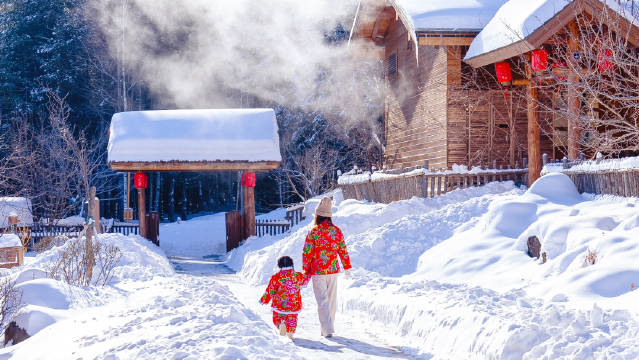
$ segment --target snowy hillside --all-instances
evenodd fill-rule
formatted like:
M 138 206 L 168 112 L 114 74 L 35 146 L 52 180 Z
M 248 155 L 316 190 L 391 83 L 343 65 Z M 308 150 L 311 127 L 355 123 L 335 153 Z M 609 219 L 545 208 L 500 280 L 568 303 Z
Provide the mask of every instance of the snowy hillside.
M 340 191 L 334 192 L 334 222 L 343 229 L 354 268 L 350 279 L 340 278 L 335 339 L 327 340 L 319 335 L 315 300 L 309 286 L 302 291 L 304 305 L 294 342 L 278 336 L 271 322 L 271 309 L 257 304 L 279 256 L 290 255 L 300 270 L 302 245 L 318 199 L 306 202 L 306 220 L 286 234 L 251 239 L 230 254 L 227 264 L 239 273 L 201 257 L 210 253 L 210 246 L 220 246 L 224 228 L 221 213 L 163 226 L 163 248 L 179 256 L 195 255 L 201 250 L 200 259 L 167 259 L 163 250 L 136 236 L 102 235 L 99 240 L 119 246 L 124 254 L 108 286 L 72 286 L 46 278 L 46 270 L 62 247 L 28 258 L 28 266 L 10 271 L 27 303 L 16 320 L 33 336 L 29 340 L 0 350 L 0 359 L 66 359 L 70 358 L 147 359 L 391 359 L 639 359 L 638 292 L 633 291 L 639 283 L 639 237 L 638 198 L 579 195 L 567 176 L 557 173 L 544 176 L 528 190 L 516 188 L 512 182 L 489 184 L 483 187 L 459 190 L 431 199 L 414 198 L 389 205 L 342 199 Z M 548 261 L 527 256 L 527 238 L 535 234 Z M 262 218 L 281 218 L 285 211 L 280 209 Z
M 639 215 L 636 210 L 637 199 L 579 195 L 569 178 L 561 174 L 552 174 L 543 178 L 526 192 L 510 186 L 491 184 L 483 188 L 457 191 L 435 199 L 412 199 L 387 205 L 345 200 L 334 209 L 334 221 L 344 231 L 355 269 L 354 276 L 340 296 L 341 313 L 355 313 L 379 326 L 388 327 L 397 344 L 407 353 L 442 358 L 610 358 L 637 358 L 639 347 L 634 341 L 639 332 L 637 320 L 639 293 L 632 291 L 639 283 L 638 263 L 639 239 L 635 235 L 639 229 Z M 232 253 L 229 263 L 254 285 L 265 284 L 278 256 L 289 255 L 300 265 L 302 243 L 311 224 L 307 223 L 286 237 L 254 239 Z M 526 239 L 536 234 L 549 259 L 545 264 L 527 255 Z M 585 264 L 589 249 L 597 255 L 596 264 Z

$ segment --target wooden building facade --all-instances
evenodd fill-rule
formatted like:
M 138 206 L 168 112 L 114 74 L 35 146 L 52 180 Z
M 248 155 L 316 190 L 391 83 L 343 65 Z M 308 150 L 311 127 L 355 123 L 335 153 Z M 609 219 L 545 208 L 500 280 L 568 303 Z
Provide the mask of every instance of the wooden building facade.
M 598 0 L 576 0 L 566 9 L 559 11 L 543 22 L 542 27 L 529 38 L 513 40 L 511 45 L 468 59 L 467 53 L 473 42 L 490 23 L 505 22 L 497 16 L 509 2 L 505 0 L 488 0 L 479 4 L 473 1 L 457 0 L 448 10 L 444 2 L 422 2 L 395 0 L 369 0 L 362 3 L 351 34 L 352 39 L 372 42 L 383 49 L 384 74 L 386 86 L 384 113 L 385 137 L 384 162 L 386 167 L 393 169 L 425 165 L 430 169 L 450 168 L 455 164 L 470 166 L 498 166 L 521 168 L 532 162 L 530 181 L 537 179 L 541 168 L 541 154 L 546 153 L 554 160 L 569 156 L 574 159 L 577 154 L 574 143 L 570 146 L 571 120 L 552 111 L 554 98 L 563 95 L 555 88 L 540 92 L 534 84 L 548 81 L 526 73 L 529 52 L 564 30 L 572 18 L 588 11 L 592 14 L 607 7 Z M 495 72 L 495 63 L 504 60 L 512 61 L 514 80 L 506 88 L 498 83 Z M 623 23 L 624 18 L 615 18 L 623 29 L 626 37 L 634 38 L 630 45 L 639 39 L 635 24 Z M 533 94 L 537 103 L 533 105 L 530 99 Z
M 397 2 L 369 1 L 360 11 L 352 38 L 371 41 L 383 48 L 384 74 L 386 86 L 384 113 L 385 137 L 384 164 L 391 169 L 420 166 L 426 166 L 430 169 L 451 168 L 454 164 L 472 166 L 522 166 L 526 157 L 526 113 L 519 111 L 525 98 L 521 88 L 511 92 L 507 96 L 496 81 L 478 88 L 471 68 L 462 61 L 470 44 L 481 29 L 482 19 L 469 23 L 462 19 L 445 27 L 415 27 L 410 18 L 417 15 L 405 12 Z M 485 9 L 468 9 L 489 14 L 494 13 L 503 1 L 487 1 Z M 550 148 L 550 140 L 543 144 Z M 479 17 L 470 12 L 468 16 Z

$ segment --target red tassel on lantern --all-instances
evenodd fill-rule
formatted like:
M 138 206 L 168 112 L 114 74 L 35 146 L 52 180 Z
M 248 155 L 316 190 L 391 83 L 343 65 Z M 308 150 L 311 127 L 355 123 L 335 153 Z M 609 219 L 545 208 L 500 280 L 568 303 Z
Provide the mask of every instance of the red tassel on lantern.
M 543 49 L 537 49 L 532 51 L 531 58 L 531 67 L 534 72 L 539 72 L 547 69 L 548 65 L 548 54 L 547 50 Z
M 568 67 L 564 61 L 560 61 L 558 62 L 553 62 L 551 66 L 553 70 L 555 69 L 564 70 Z M 562 75 L 559 75 L 558 78 L 561 81 L 565 81 L 566 79 L 566 77 Z
M 509 63 L 504 61 L 505 62 L 499 62 L 495 64 L 495 67 L 497 79 L 500 84 L 505 87 L 504 94 L 505 99 L 507 100 L 507 95 L 508 87 L 512 82 L 512 75 Z
M 612 62 L 613 56 L 613 51 L 610 49 L 602 49 L 599 51 L 598 58 L 598 69 L 603 72 L 610 71 L 614 68 L 614 63 Z
M 145 173 L 141 172 L 137 172 L 134 176 L 134 187 L 137 189 L 143 189 L 147 188 L 147 178 Z

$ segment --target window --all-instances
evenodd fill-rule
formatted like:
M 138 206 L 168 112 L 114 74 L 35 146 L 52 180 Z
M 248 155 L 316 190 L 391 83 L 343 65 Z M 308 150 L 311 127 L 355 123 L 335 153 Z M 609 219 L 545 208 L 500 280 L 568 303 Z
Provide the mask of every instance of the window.
M 391 76 L 397 73 L 397 55 L 398 54 L 394 53 L 389 56 L 387 63 L 387 72 L 388 76 Z

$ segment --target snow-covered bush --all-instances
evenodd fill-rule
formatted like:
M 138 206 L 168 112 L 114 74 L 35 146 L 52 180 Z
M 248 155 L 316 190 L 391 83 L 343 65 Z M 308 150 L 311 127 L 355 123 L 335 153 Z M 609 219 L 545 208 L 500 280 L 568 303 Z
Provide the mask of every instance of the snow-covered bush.
M 86 239 L 83 237 L 68 239 L 61 247 L 56 260 L 50 264 L 48 271 L 51 278 L 75 285 L 106 285 L 113 276 L 113 270 L 120 260 L 122 256 L 120 249 L 116 246 L 108 243 L 104 243 L 97 239 L 92 240 L 92 247 L 87 249 L 86 244 Z M 91 254 L 86 254 L 88 249 Z
M 15 286 L 16 282 L 11 279 L 10 276 L 3 276 L 0 280 L 0 332 L 4 333 L 5 330 L 8 325 L 13 319 L 22 306 L 22 294 Z

